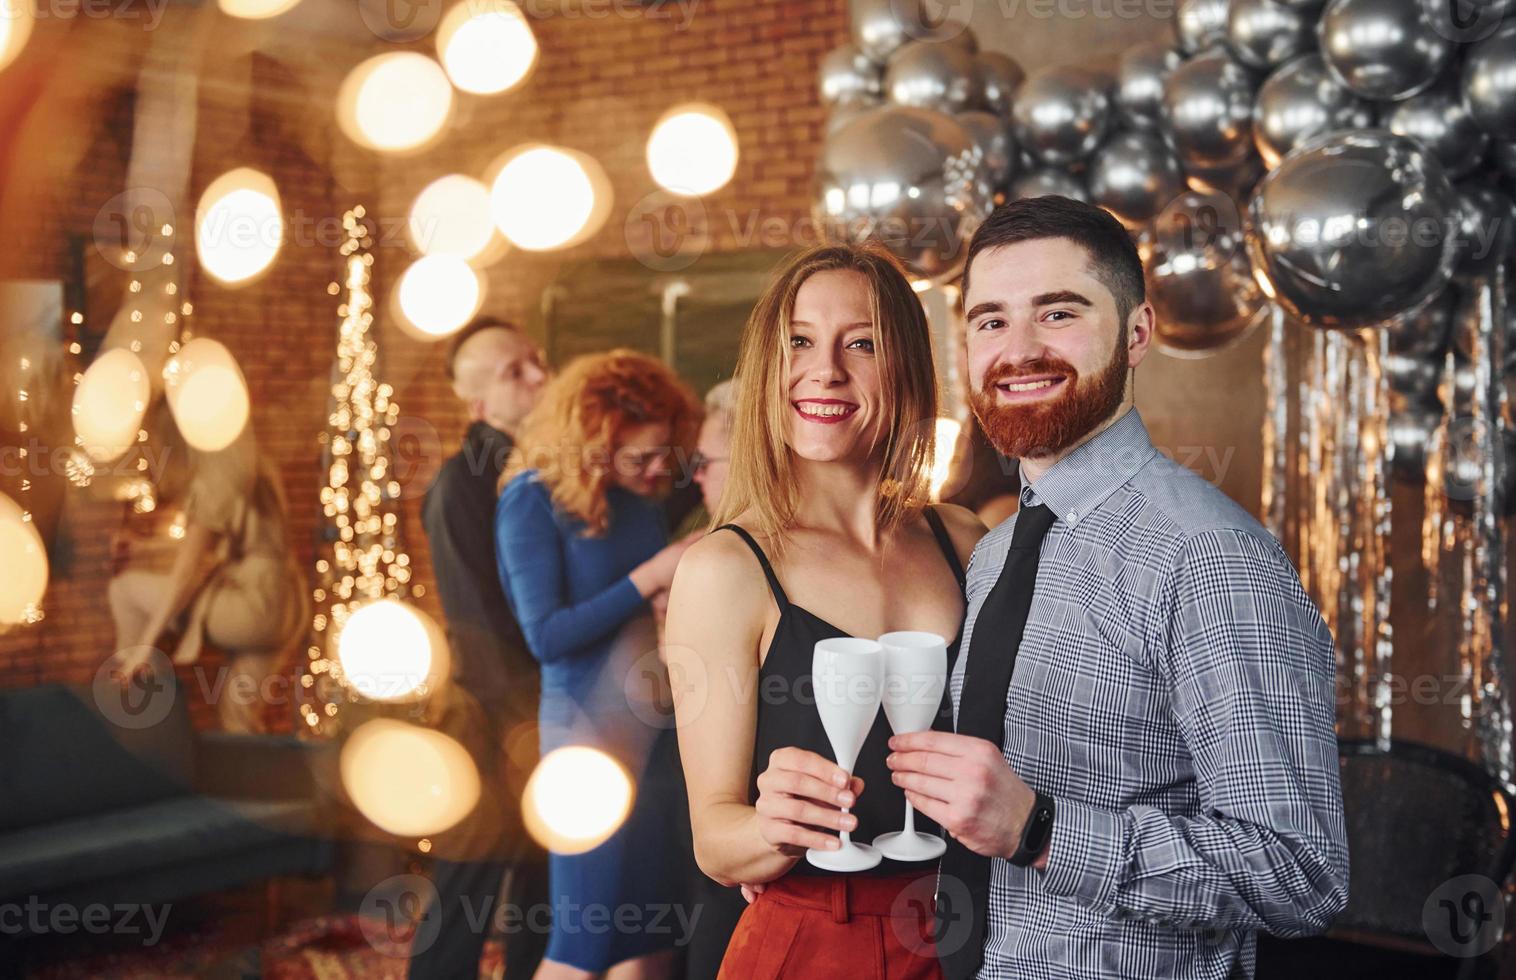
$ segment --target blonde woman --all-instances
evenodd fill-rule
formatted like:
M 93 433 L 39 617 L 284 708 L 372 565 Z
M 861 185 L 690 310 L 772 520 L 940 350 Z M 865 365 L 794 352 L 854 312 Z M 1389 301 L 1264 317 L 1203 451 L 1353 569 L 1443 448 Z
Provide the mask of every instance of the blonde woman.
M 938 404 L 929 334 L 921 304 L 894 260 L 874 247 L 825 246 L 806 251 L 785 264 L 747 322 L 740 351 L 730 476 L 712 532 L 685 555 L 672 589 L 666 639 L 671 672 L 687 681 L 675 686 L 680 745 L 686 771 L 697 861 L 706 874 L 723 883 L 762 886 L 742 916 L 722 964 L 722 976 L 842 976 L 862 968 L 894 977 L 936 977 L 937 962 L 927 933 L 902 892 L 935 874 L 935 865 L 884 863 L 867 874 L 832 875 L 801 860 L 805 849 L 838 846 L 837 830 L 850 829 L 861 841 L 900 827 L 905 801 L 885 767 L 889 730 L 882 714 L 869 734 L 851 778 L 835 763 L 809 688 L 814 642 L 849 635 L 871 638 L 894 629 L 930 630 L 952 639 L 954 654 L 964 613 L 963 566 L 984 529 L 971 512 L 950 506 L 928 507 L 928 476 Z
M 616 757 L 640 783 L 658 730 L 640 719 L 630 703 L 627 680 L 635 664 L 658 647 L 648 601 L 666 591 L 688 540 L 668 545 L 665 519 L 655 497 L 668 489 L 673 449 L 687 450 L 699 419 L 699 406 L 689 389 L 659 360 L 627 349 L 574 360 L 544 391 L 541 402 L 525 420 L 496 511 L 497 555 L 502 585 L 533 655 L 542 665 L 540 743 L 543 754 L 567 745 L 591 745 Z M 549 855 L 553 929 L 538 978 L 669 976 L 675 933 L 667 921 L 676 893 L 675 843 L 670 839 L 678 798 L 652 791 L 637 793 L 633 811 L 611 839 L 582 855 Z

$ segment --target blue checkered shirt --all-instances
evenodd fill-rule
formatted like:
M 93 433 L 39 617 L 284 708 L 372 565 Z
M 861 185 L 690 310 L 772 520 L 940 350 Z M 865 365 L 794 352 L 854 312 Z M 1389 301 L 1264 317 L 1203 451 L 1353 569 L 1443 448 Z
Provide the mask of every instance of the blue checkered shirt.
M 1134 408 L 1023 488 L 1022 505 L 1045 503 L 1057 517 L 1041 546 L 1036 586 L 1006 703 L 1004 757 L 1027 785 L 1055 799 L 1056 819 L 1045 872 L 993 858 L 982 978 L 1229 978 L 1253 976 L 1257 930 L 1293 938 L 1323 931 L 1347 902 L 1348 858 L 1335 733 L 1333 641 L 1282 548 L 1256 521 L 1211 484 L 1157 452 Z M 967 571 L 968 608 L 962 650 L 973 650 L 975 618 L 1004 566 L 1015 517 L 983 537 Z M 960 656 L 949 684 L 956 716 L 966 658 Z

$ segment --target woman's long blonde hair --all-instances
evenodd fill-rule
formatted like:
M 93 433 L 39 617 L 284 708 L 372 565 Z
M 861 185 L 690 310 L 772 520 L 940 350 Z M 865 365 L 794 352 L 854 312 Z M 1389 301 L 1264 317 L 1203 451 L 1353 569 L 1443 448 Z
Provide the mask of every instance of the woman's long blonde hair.
M 814 274 L 827 271 L 854 271 L 867 281 L 878 369 L 888 417 L 878 476 L 877 528 L 881 533 L 894 530 L 929 500 L 931 464 L 939 402 L 930 335 L 923 307 L 899 265 L 883 247 L 871 243 L 860 245 L 827 245 L 810 248 L 787 260 L 757 303 L 744 328 L 735 375 L 737 394 L 733 413 L 729 476 L 713 526 L 719 526 L 743 515 L 746 526 L 782 546 L 782 533 L 792 520 L 798 504 L 798 487 L 788 439 L 793 420 L 789 405 L 789 342 L 794 301 L 802 284 Z
M 608 524 L 607 491 L 612 483 L 614 454 L 626 430 L 649 423 L 668 423 L 670 432 L 670 450 L 679 462 L 688 458 L 700 417 L 700 406 L 689 387 L 661 360 L 627 348 L 576 358 L 548 384 L 538 405 L 524 420 L 513 453 L 501 477 L 501 486 L 523 471 L 536 470 L 557 507 L 583 521 L 592 534 L 604 533 Z

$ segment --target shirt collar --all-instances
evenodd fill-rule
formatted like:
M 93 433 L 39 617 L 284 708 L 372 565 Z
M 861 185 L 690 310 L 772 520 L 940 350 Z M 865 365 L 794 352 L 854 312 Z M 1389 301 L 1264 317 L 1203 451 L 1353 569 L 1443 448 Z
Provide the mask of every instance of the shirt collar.
M 487 458 L 497 469 L 503 467 L 504 462 L 514 447 L 514 443 L 509 435 L 481 420 L 476 420 L 470 424 L 464 436 L 464 445 L 473 449 L 476 458 Z
M 1136 409 L 1132 407 L 1113 423 L 1057 462 L 1035 482 L 1029 482 L 1022 471 L 1021 506 L 1028 506 L 1039 502 L 1047 505 L 1059 519 L 1070 524 L 1076 523 L 1091 512 L 1153 459 L 1157 452 Z

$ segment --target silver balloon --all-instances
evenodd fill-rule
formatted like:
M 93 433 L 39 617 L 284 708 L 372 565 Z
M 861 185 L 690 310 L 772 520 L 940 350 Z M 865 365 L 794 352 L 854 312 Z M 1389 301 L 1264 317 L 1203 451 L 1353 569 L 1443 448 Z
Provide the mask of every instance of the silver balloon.
M 1256 155 L 1251 155 L 1242 163 L 1233 167 L 1211 168 L 1190 167 L 1186 169 L 1186 182 L 1190 189 L 1201 194 L 1222 193 L 1236 200 L 1247 200 L 1254 187 L 1267 171 L 1262 162 Z
M 1175 25 L 1180 48 L 1187 54 L 1193 54 L 1227 40 L 1227 27 L 1229 0 L 1181 0 L 1177 10 Z
M 1255 264 L 1271 284 L 1277 301 L 1299 320 L 1316 328 L 1371 327 L 1414 312 L 1449 282 L 1456 253 L 1457 196 L 1438 163 L 1419 143 L 1378 130 L 1356 130 L 1317 137 L 1297 148 L 1260 182 L 1251 202 L 1248 242 Z
M 830 238 L 851 241 L 874 239 L 883 242 L 914 275 L 936 281 L 950 279 L 961 270 L 968 238 L 987 212 L 981 154 L 966 128 L 948 115 L 913 107 L 885 106 L 867 110 L 826 138 L 816 172 L 816 219 Z
M 1045 167 L 1024 172 L 1012 182 L 1008 199 L 1017 200 L 1052 195 L 1061 196 L 1084 202 L 1089 202 L 1089 190 L 1081 178 L 1063 169 L 1052 167 Z
M 1164 123 L 1185 168 L 1227 168 L 1242 163 L 1252 151 L 1252 119 L 1254 96 L 1253 80 L 1247 71 L 1221 49 L 1213 49 L 1190 59 L 1172 71 L 1165 81 L 1162 104 Z
M 1452 57 L 1455 45 L 1432 18 L 1435 4 L 1418 0 L 1331 0 L 1318 23 L 1318 43 L 1328 68 L 1355 93 L 1374 100 L 1401 99 L 1430 87 Z
M 955 114 L 966 110 L 980 99 L 974 56 L 957 44 L 941 41 L 913 41 L 901 46 L 890 58 L 884 75 L 884 89 L 890 100 L 899 105 L 917 107 Z
M 1159 126 L 1164 81 L 1169 73 L 1182 62 L 1183 56 L 1176 48 L 1161 42 L 1147 42 L 1128 49 L 1121 57 L 1118 67 L 1115 99 L 1122 121 L 1135 128 L 1154 129 Z
M 883 63 L 901 46 L 907 42 L 925 37 L 930 32 L 931 20 L 921 0 L 850 0 L 851 27 L 853 41 L 864 54 L 876 62 Z
M 1109 96 L 1100 77 L 1079 68 L 1064 66 L 1040 70 L 1027 79 L 1016 97 L 1013 114 L 1017 142 L 1042 164 L 1065 165 L 1084 159 L 1093 151 L 1105 135 L 1111 113 Z
M 1247 66 L 1258 69 L 1272 68 L 1301 53 L 1311 49 L 1316 18 L 1312 13 L 1283 5 L 1273 0 L 1231 0 L 1228 13 L 1227 32 L 1229 45 L 1238 60 Z
M 1004 118 L 1010 118 L 1016 93 L 1025 79 L 1025 73 L 1018 63 L 1009 57 L 998 52 L 980 52 L 975 57 L 976 76 L 984 105 L 991 111 Z
M 1139 252 L 1143 258 L 1148 298 L 1155 310 L 1155 342 L 1168 353 L 1183 356 L 1203 356 L 1237 342 L 1267 317 L 1267 301 L 1251 272 L 1235 205 L 1226 195 L 1186 192 L 1169 203 L 1139 239 Z
M 1272 169 L 1290 151 L 1311 137 L 1341 130 L 1371 127 L 1374 123 L 1373 104 L 1352 92 L 1328 71 L 1320 55 L 1311 53 L 1292 60 L 1279 68 L 1260 85 L 1254 108 L 1253 140 L 1265 163 Z
M 1471 181 L 1457 186 L 1460 214 L 1457 236 L 1458 246 L 1458 270 L 1463 273 L 1475 274 L 1488 273 L 1496 264 L 1511 257 L 1513 243 L 1516 239 L 1516 205 L 1507 194 L 1482 181 Z
M 956 118 L 970 133 L 981 150 L 991 194 L 1004 188 L 1014 174 L 1019 159 L 1009 121 L 986 111 L 970 111 L 959 114 Z
M 1113 135 L 1094 154 L 1088 171 L 1088 183 L 1092 201 L 1111 212 L 1129 227 L 1147 222 L 1183 190 L 1183 173 L 1170 148 L 1155 134 L 1128 131 Z
M 832 110 L 825 124 L 825 136 L 829 137 L 834 133 L 838 131 L 853 120 L 877 106 L 853 106 L 839 107 Z
M 852 0 L 849 4 L 852 39 L 861 51 L 876 62 L 883 63 L 900 47 L 912 41 L 927 40 L 949 40 L 972 55 L 978 51 L 978 41 L 972 30 L 963 21 L 933 18 L 924 0 Z
M 819 69 L 819 89 L 823 103 L 832 107 L 845 107 L 876 104 L 882 100 L 882 67 L 865 55 L 854 44 L 844 44 L 822 58 Z
M 1458 290 L 1451 285 L 1414 315 L 1387 324 L 1389 353 L 1428 362 L 1436 368 L 1448 347 L 1458 300 Z M 1436 387 L 1435 380 L 1425 388 Z
M 1471 47 L 1463 67 L 1462 84 L 1463 98 L 1474 120 L 1495 139 L 1505 141 L 1516 139 L 1516 25 L 1508 25 Z
M 1516 142 L 1492 140 L 1490 145 L 1489 162 L 1498 173 L 1508 179 L 1516 179 Z
M 1439 85 L 1416 95 L 1383 107 L 1380 127 L 1402 136 L 1418 140 L 1437 158 L 1450 178 L 1456 179 L 1477 169 L 1489 141 L 1487 134 L 1476 123 L 1463 104 L 1458 91 L 1451 86 Z

